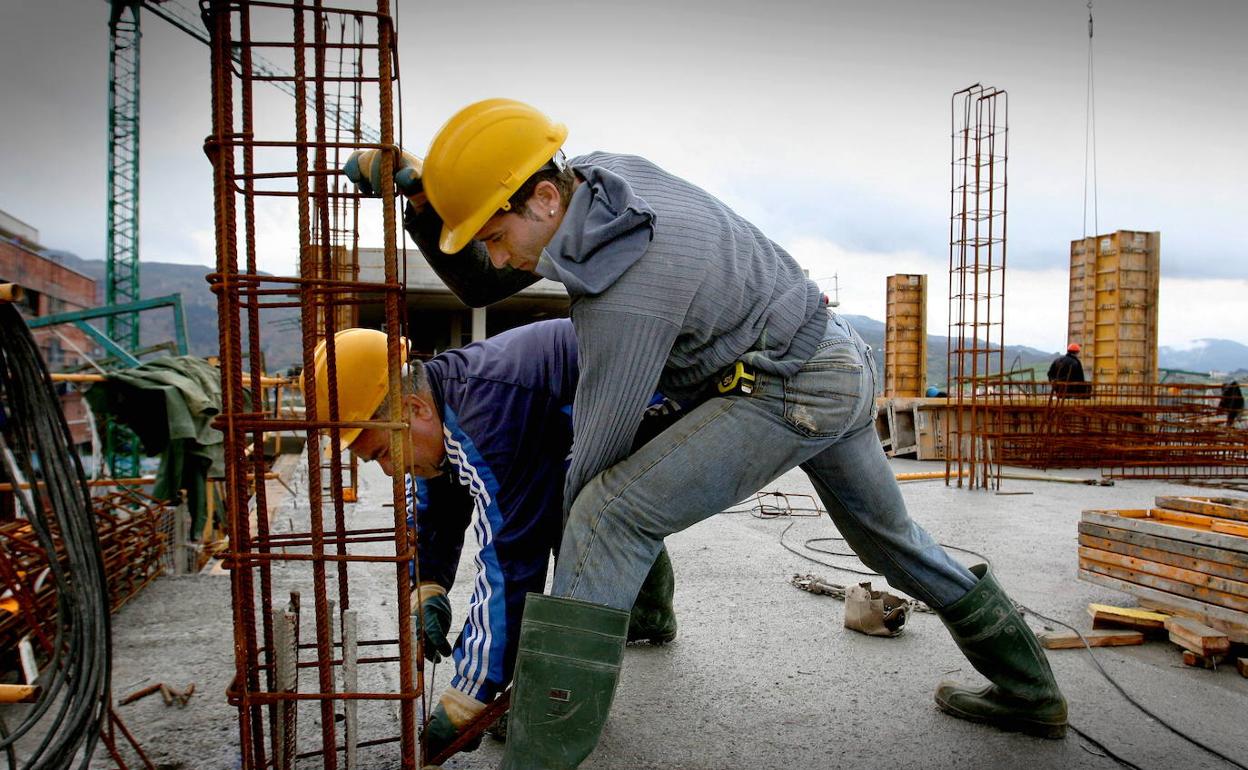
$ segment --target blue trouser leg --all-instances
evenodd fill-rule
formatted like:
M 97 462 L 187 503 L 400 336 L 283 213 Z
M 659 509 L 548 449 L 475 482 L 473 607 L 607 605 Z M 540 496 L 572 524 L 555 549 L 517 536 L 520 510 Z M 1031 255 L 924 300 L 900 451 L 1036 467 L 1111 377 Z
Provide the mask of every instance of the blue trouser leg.
M 761 374 L 753 395 L 711 398 L 625 460 L 595 477 L 574 500 L 565 530 L 553 586 L 554 594 L 625 609 L 631 606 L 664 537 L 726 509 L 800 463 L 811 476 L 835 523 L 864 560 L 900 588 L 940 607 L 963 596 L 976 582 L 971 573 L 948 557 L 908 515 L 890 469 L 873 434 L 874 375 L 866 347 L 848 325 L 834 316 L 816 353 L 799 372 L 786 380 Z

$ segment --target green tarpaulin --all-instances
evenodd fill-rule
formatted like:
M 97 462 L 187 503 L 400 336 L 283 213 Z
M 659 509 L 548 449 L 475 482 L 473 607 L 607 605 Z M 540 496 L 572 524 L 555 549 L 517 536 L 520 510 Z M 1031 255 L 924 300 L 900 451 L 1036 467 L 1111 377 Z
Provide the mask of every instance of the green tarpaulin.
M 224 472 L 222 432 L 211 426 L 212 419 L 221 411 L 222 401 L 219 370 L 202 359 L 191 356 L 158 358 L 134 368 L 111 372 L 105 381 L 92 386 L 86 393 L 86 398 L 97 414 L 107 414 L 127 426 L 138 436 L 147 455 L 161 458 L 153 495 L 161 499 L 177 501 L 184 489 L 188 508 L 192 515 L 191 534 L 197 539 L 203 530 L 207 507 L 206 482 L 209 475 L 220 475 Z

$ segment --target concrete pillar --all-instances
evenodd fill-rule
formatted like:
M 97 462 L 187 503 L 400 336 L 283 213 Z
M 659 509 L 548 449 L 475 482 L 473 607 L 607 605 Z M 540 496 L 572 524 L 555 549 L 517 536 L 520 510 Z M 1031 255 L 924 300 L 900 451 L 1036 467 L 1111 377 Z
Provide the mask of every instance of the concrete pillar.
M 473 308 L 472 313 L 472 341 L 476 342 L 486 339 L 486 308 Z
M 343 692 L 357 692 L 359 688 L 358 665 L 358 647 L 357 614 L 356 610 L 345 610 L 342 614 L 341 623 Z M 358 700 L 347 699 L 342 702 L 345 719 L 345 762 L 347 770 L 359 770 L 358 750 Z

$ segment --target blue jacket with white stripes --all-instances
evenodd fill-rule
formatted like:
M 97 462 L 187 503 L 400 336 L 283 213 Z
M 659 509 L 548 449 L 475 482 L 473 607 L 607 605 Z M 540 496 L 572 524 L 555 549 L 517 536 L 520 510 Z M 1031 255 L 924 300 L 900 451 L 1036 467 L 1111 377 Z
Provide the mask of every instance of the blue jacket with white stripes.
M 479 546 L 468 616 L 453 651 L 455 674 L 450 685 L 483 702 L 490 702 L 511 679 L 525 594 L 543 591 L 550 557 L 557 550 L 562 526 L 562 493 L 572 438 L 571 408 L 578 374 L 576 341 L 571 321 L 561 319 L 531 324 L 437 356 L 425 364 L 431 391 L 442 416 L 448 472 L 433 479 L 409 480 L 408 517 L 418 533 L 419 580 L 436 582 L 449 590 L 453 584 L 467 528 L 471 523 Z

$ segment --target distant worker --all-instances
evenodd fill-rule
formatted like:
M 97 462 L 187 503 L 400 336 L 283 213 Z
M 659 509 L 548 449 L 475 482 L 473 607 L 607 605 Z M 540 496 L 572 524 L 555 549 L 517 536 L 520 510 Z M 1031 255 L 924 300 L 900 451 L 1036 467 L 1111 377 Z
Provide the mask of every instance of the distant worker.
M 1072 343 L 1068 345 L 1066 354 L 1055 359 L 1049 368 L 1047 376 L 1055 395 L 1071 397 L 1085 397 L 1091 392 L 1086 383 L 1082 364 L 1078 357 L 1081 350 L 1079 343 Z
M 455 673 L 433 711 L 426 733 L 426 759 L 437 754 L 506 687 L 512 678 L 526 593 L 544 591 L 550 555 L 558 549 L 563 521 L 563 490 L 572 437 L 571 411 L 578 375 L 576 339 L 570 321 L 563 319 L 531 324 L 406 366 L 402 400 L 412 448 L 403 468 L 395 468 L 388 429 L 342 429 L 340 443 L 366 461 L 377 461 L 387 476 L 407 472 L 409 525 L 416 527 L 419 580 L 412 595 L 412 615 L 422 606 L 425 657 L 433 662 L 452 656 Z M 385 419 L 387 380 L 386 334 L 371 329 L 347 329 L 335 336 L 340 421 Z M 629 630 L 629 641 L 668 642 L 675 636 L 676 622 L 671 605 L 674 584 L 670 562 L 663 552 L 639 597 Z M 454 582 L 467 527 L 473 523 L 481 555 L 465 624 L 453 647 L 449 642 L 451 609 L 447 594 Z M 316 350 L 315 367 L 318 413 L 327 414 L 328 376 L 324 341 Z M 642 424 L 662 424 L 667 417 L 653 417 Z
M 1226 415 L 1226 427 L 1233 427 L 1245 407 L 1245 402 L 1241 387 L 1235 379 L 1222 386 L 1218 409 Z

